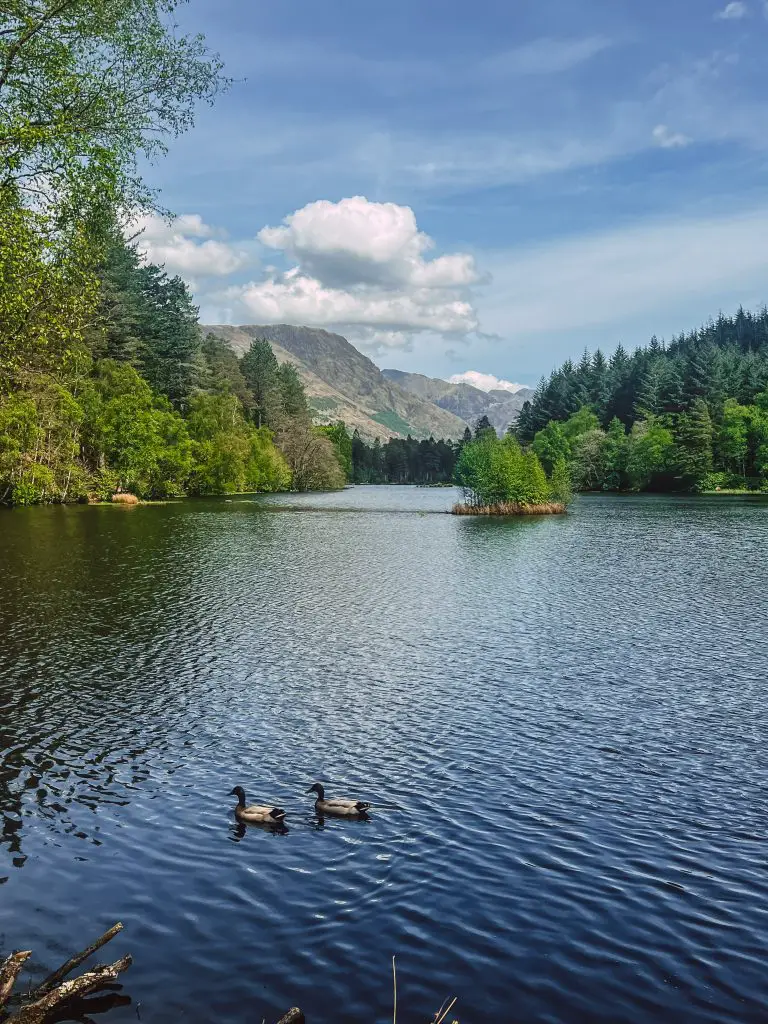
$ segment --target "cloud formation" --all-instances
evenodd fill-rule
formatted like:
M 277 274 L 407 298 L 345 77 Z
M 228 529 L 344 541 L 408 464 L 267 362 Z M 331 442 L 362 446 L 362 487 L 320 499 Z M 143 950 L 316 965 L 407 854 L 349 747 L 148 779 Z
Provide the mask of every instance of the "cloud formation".
M 155 215 L 146 216 L 137 223 L 130 226 L 130 233 L 141 231 L 137 245 L 148 261 L 165 266 L 168 273 L 194 278 L 226 276 L 243 267 L 248 259 L 247 254 L 224 241 L 212 237 L 215 233 L 198 214 L 184 214 L 170 221 Z
M 465 383 L 486 392 L 493 390 L 504 390 L 514 393 L 522 389 L 523 385 L 499 378 L 491 374 L 469 370 L 462 373 L 453 375 L 448 378 L 448 383 Z
M 288 257 L 295 265 L 285 271 L 271 270 L 266 278 L 229 291 L 229 299 L 238 299 L 251 318 L 259 322 L 287 322 L 335 328 L 350 335 L 367 347 L 375 349 L 408 347 L 415 333 L 432 332 L 462 336 L 476 330 L 479 323 L 472 303 L 471 286 L 479 280 L 472 255 L 461 253 L 425 258 L 435 243 L 418 228 L 412 208 L 391 203 L 376 203 L 357 195 L 335 203 L 324 200 L 311 203 L 287 216 L 280 226 L 262 228 L 257 237 L 263 245 Z
M 697 219 L 661 219 L 532 247 L 489 260 L 495 284 L 482 309 L 485 327 L 509 339 L 532 341 L 538 336 L 626 322 L 639 316 L 659 325 L 662 313 L 691 301 L 700 317 L 741 301 L 747 306 L 756 304 L 764 294 L 766 260 L 764 239 L 768 233 L 768 207 L 764 206 L 726 216 Z M 573 355 L 573 341 L 568 346 Z
M 692 142 L 691 138 L 680 132 L 676 132 L 672 130 L 665 124 L 660 124 L 655 126 L 652 132 L 652 137 L 656 145 L 664 149 L 682 148 L 688 145 Z
M 748 8 L 746 3 L 741 0 L 731 0 L 716 16 L 718 20 L 739 20 L 745 18 L 748 14 Z

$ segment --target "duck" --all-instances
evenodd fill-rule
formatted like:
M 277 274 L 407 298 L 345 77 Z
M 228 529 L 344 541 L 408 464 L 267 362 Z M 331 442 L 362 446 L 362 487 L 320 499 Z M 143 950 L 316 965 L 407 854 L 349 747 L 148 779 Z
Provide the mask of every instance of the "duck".
M 286 810 L 272 805 L 254 805 L 246 806 L 246 796 L 242 787 L 236 786 L 231 791 L 229 795 L 234 795 L 238 797 L 238 803 L 235 808 L 235 816 L 240 822 L 255 824 L 282 824 L 286 815 Z
M 360 817 L 365 815 L 367 811 L 372 805 L 367 802 L 338 798 L 326 799 L 323 784 L 315 783 L 306 791 L 316 793 L 315 809 L 318 814 L 342 817 Z

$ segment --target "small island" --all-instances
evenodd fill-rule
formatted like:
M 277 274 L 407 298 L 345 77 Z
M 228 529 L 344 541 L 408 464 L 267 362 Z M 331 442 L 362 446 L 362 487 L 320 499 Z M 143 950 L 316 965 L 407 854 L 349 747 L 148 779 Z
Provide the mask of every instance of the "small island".
M 494 429 L 479 429 L 474 439 L 463 446 L 455 469 L 455 481 L 464 491 L 464 501 L 453 505 L 452 513 L 458 515 L 474 515 L 497 516 L 564 514 L 572 498 L 572 489 L 568 465 L 563 457 L 556 460 L 548 477 L 536 453 L 531 449 L 523 450 L 514 436 L 509 433 L 499 440 Z

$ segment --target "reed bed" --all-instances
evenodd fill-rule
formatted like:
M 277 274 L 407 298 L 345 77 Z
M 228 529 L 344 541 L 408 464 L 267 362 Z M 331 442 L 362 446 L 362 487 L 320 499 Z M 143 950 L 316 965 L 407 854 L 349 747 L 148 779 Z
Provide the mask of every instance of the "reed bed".
M 468 503 L 458 503 L 454 505 L 451 511 L 453 515 L 493 516 L 532 516 L 556 514 L 564 514 L 567 510 L 566 504 L 558 502 L 549 502 L 534 504 L 524 504 L 512 502 L 503 502 L 490 505 L 476 505 Z

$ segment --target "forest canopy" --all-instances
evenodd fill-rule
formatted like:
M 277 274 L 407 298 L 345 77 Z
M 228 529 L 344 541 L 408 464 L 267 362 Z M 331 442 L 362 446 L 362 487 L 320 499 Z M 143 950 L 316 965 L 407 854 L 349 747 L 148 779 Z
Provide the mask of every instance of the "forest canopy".
M 524 406 L 514 432 L 522 445 L 530 445 L 548 470 L 559 457 L 568 462 L 577 489 L 688 491 L 737 489 L 768 490 L 768 310 L 753 314 L 740 308 L 734 317 L 721 316 L 695 331 L 662 342 L 655 338 L 629 355 L 620 344 L 611 357 L 585 352 L 577 364 L 568 361 L 539 383 L 532 401 Z

